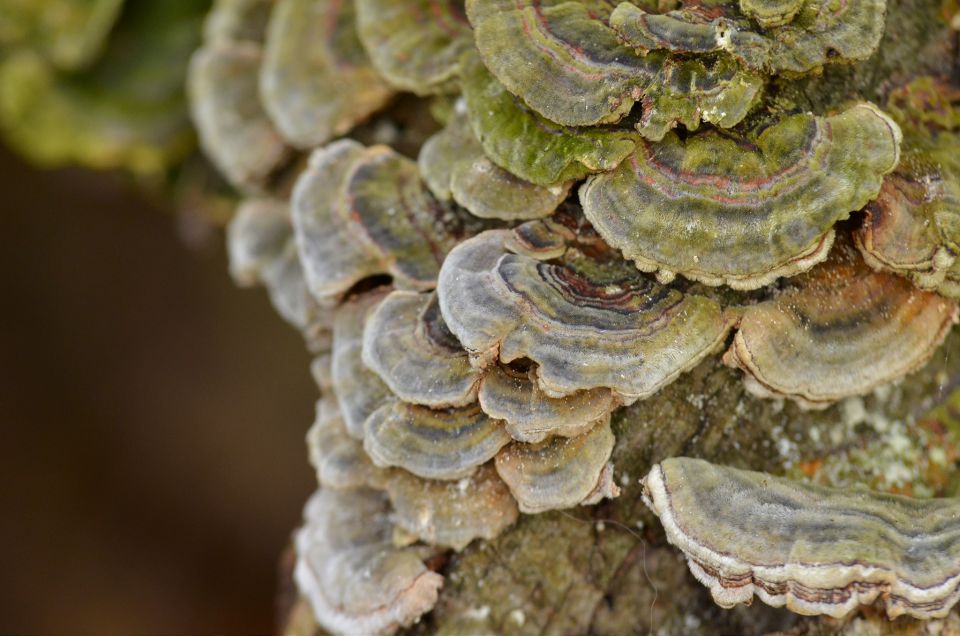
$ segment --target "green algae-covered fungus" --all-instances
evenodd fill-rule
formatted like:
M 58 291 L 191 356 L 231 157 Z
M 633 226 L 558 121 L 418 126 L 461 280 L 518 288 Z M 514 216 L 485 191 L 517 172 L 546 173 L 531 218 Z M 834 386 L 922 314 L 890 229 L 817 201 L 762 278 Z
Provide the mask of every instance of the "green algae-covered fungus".
M 855 2 L 836 2 L 832 0 L 799 1 L 795 0 L 735 2 L 730 1 L 686 8 L 664 13 L 648 12 L 629 2 L 622 2 L 610 16 L 610 23 L 625 44 L 641 51 L 667 50 L 674 53 L 730 55 L 746 68 L 768 73 L 783 72 L 801 73 L 813 70 L 827 63 L 849 62 L 867 59 L 877 50 L 885 25 L 886 0 L 862 0 Z M 759 23 L 760 29 L 744 18 L 744 14 Z
M 724 284 L 748 290 L 805 270 L 825 258 L 833 242 L 833 225 L 861 208 L 879 193 L 883 177 L 897 166 L 901 133 L 895 122 L 872 104 L 859 104 L 835 116 L 792 115 L 758 132 L 738 137 L 712 130 L 683 139 L 672 134 L 659 144 L 645 143 L 614 171 L 591 178 L 579 192 L 585 214 L 601 235 L 645 271 L 656 271 L 667 281 L 677 274 L 712 285 Z
M 724 126 L 734 125 L 746 116 L 762 84 L 759 76 L 722 61 L 710 68 L 702 61 L 677 59 L 660 52 L 640 56 L 620 43 L 616 32 L 606 23 L 611 7 L 603 0 L 584 2 L 553 0 L 543 2 L 504 0 L 467 0 L 467 10 L 483 61 L 500 82 L 538 113 L 559 124 L 579 126 L 616 122 L 626 116 L 637 102 L 644 104 L 645 117 L 638 123 L 638 130 L 657 140 L 676 121 L 695 129 L 701 120 Z

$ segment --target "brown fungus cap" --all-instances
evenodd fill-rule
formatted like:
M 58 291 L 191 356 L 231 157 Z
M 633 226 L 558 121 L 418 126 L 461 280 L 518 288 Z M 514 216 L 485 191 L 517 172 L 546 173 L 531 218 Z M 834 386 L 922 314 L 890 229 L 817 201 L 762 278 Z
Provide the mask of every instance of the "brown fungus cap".
M 434 409 L 401 402 L 392 402 L 380 407 L 367 420 L 363 446 L 375 464 L 382 467 L 399 467 L 426 479 L 454 480 L 469 476 L 482 464 L 493 458 L 500 449 L 511 441 L 501 421 L 490 418 L 476 404 L 462 408 Z
M 834 116 L 796 115 L 784 118 L 758 134 L 748 133 L 741 138 L 717 131 L 707 131 L 684 140 L 672 133 L 659 144 L 642 143 L 635 154 L 612 172 L 592 177 L 579 191 L 585 215 L 604 238 L 645 271 L 656 271 L 667 281 L 677 274 L 712 285 L 726 284 L 739 289 L 756 289 L 784 276 L 796 275 L 824 259 L 833 241 L 833 224 L 859 209 L 879 193 L 883 176 L 894 169 L 899 159 L 900 130 L 896 123 L 872 104 L 862 103 Z
M 393 471 L 387 484 L 387 491 L 394 508 L 393 518 L 400 527 L 428 544 L 449 547 L 460 551 L 476 538 L 492 540 L 517 520 L 519 512 L 514 498 L 491 464 L 486 464 L 471 475 L 458 481 L 442 481 L 421 479 L 401 470 Z
M 369 416 L 384 404 L 397 399 L 376 374 L 365 366 L 362 359 L 363 331 L 368 316 L 387 295 L 390 289 L 380 288 L 349 300 L 336 309 L 333 320 L 333 343 L 331 372 L 334 390 L 349 434 L 356 439 L 363 439 L 365 422 Z
M 308 600 L 320 625 L 333 634 L 392 634 L 399 628 L 411 625 L 435 605 L 443 581 L 443 576 L 427 569 L 414 549 L 396 549 L 391 542 L 392 526 L 389 520 L 389 503 L 382 493 L 365 489 L 338 491 L 321 489 L 312 496 L 304 508 L 305 524 L 294 537 L 297 559 L 294 576 L 301 593 Z
M 608 388 L 625 404 L 649 396 L 701 361 L 721 343 L 730 326 L 716 301 L 660 286 L 640 274 L 610 251 L 588 254 L 586 244 L 568 247 L 561 260 L 545 261 L 508 250 L 518 240 L 517 233 L 506 230 L 490 230 L 464 242 L 451 252 L 442 268 L 438 288 L 441 311 L 448 326 L 482 368 L 498 360 L 504 364 L 525 358 L 537 363 L 539 388 L 552 397 L 563 397 L 585 389 Z
M 566 199 L 572 183 L 568 182 L 548 187 L 540 186 L 524 180 L 499 167 L 486 157 L 466 118 L 456 115 L 444 129 L 434 135 L 423 145 L 418 159 L 418 163 L 422 177 L 435 196 L 443 200 L 454 200 L 477 217 L 507 220 L 524 220 L 548 217 Z
M 353 1 L 331 0 L 278 0 L 271 13 L 260 76 L 260 93 L 266 110 L 287 142 L 296 147 L 306 149 L 325 143 L 334 137 L 344 134 L 386 104 L 394 93 L 380 77 L 369 62 L 356 33 L 356 10 Z
M 594 504 L 602 497 L 616 497 L 620 491 L 612 481 L 612 469 L 608 468 L 608 461 L 612 452 L 615 440 L 607 417 L 590 431 L 574 438 L 557 437 L 537 445 L 513 443 L 496 456 L 496 470 L 509 487 L 523 513 L 539 513 L 547 510 L 568 508 L 582 503 Z
M 854 233 L 854 239 L 866 262 L 874 268 L 890 271 L 906 276 L 919 287 L 938 291 L 945 295 L 956 297 L 958 284 L 957 255 L 960 250 L 960 183 L 932 166 L 909 166 L 915 157 L 907 156 L 902 167 L 886 179 L 877 199 L 866 207 L 862 226 Z
M 475 401 L 480 372 L 472 367 L 467 353 L 447 328 L 440 313 L 436 295 L 394 290 L 369 316 L 366 323 L 363 342 L 363 360 L 367 367 L 379 375 L 395 395 L 407 402 L 434 407 L 464 406 Z
M 422 95 L 449 91 L 455 89 L 461 54 L 472 46 L 472 34 L 460 0 L 356 0 L 357 24 L 360 38 L 378 72 L 394 87 Z
M 873 271 L 863 263 L 856 251 L 848 246 L 840 246 L 830 260 L 796 280 L 795 285 L 775 299 L 746 308 L 733 342 L 723 361 L 744 371 L 747 388 L 757 395 L 768 397 L 787 397 L 808 408 L 823 408 L 840 399 L 867 393 L 879 386 L 897 380 L 924 365 L 958 319 L 958 304 L 933 293 L 920 290 L 903 278 L 884 272 Z
M 659 50 L 643 56 L 624 46 L 607 23 L 612 6 L 603 0 L 574 1 L 568 0 L 467 0 L 466 6 L 480 54 L 486 66 L 507 89 L 548 120 L 568 126 L 587 126 L 620 121 L 639 100 L 644 103 L 644 116 L 637 127 L 646 137 L 658 139 L 678 122 L 693 130 L 703 120 L 725 127 L 737 124 L 751 108 L 762 84 L 759 75 L 741 70 L 734 61 L 719 60 L 708 65 L 699 60 L 679 59 Z

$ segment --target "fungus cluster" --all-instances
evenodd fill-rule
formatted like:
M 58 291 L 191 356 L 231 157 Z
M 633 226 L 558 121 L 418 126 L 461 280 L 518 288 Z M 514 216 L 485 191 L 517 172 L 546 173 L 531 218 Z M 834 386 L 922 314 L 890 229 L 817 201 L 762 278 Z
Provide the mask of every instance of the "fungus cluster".
M 308 339 L 321 396 L 307 442 L 320 485 L 296 539 L 298 583 L 322 626 L 334 632 L 389 632 L 416 621 L 438 598 L 437 552 L 494 538 L 526 515 L 617 498 L 614 411 L 643 402 L 714 354 L 740 373 L 750 393 L 819 409 L 899 380 L 926 363 L 957 320 L 958 113 L 948 91 L 920 82 L 894 92 L 885 108 L 861 100 L 827 112 L 807 112 L 787 100 L 768 97 L 775 84 L 872 55 L 884 28 L 884 1 L 765 0 L 611 3 L 601 0 L 343 0 L 220 0 L 209 17 L 206 43 L 194 57 L 190 82 L 195 120 L 207 155 L 246 197 L 228 231 L 232 273 L 241 284 L 264 283 L 278 309 Z M 741 545 L 757 512 L 773 498 L 794 497 L 792 536 L 799 543 L 820 520 L 799 488 L 679 460 L 656 469 L 645 480 L 650 504 L 664 522 L 668 538 L 687 552 L 706 541 L 711 554 L 690 557 L 691 567 L 724 606 L 745 600 L 751 575 L 762 598 L 807 613 L 833 614 L 882 594 L 890 612 L 934 617 L 955 600 L 952 590 L 923 607 L 927 569 L 895 551 L 876 565 L 858 518 L 838 530 L 863 568 L 878 567 L 875 579 L 833 570 L 818 588 L 786 543 Z M 822 500 L 842 511 L 917 505 L 881 497 L 862 501 L 823 493 Z M 861 590 L 836 602 L 809 600 L 844 585 Z M 712 520 L 721 490 L 737 505 Z

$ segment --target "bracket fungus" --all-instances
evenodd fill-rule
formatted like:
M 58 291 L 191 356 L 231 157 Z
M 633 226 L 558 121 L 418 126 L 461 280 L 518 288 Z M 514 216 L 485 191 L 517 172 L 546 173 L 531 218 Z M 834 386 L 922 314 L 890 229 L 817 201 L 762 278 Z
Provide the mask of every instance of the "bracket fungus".
M 851 247 L 840 246 L 835 257 L 800 278 L 777 298 L 748 307 L 744 310 L 733 342 L 723 361 L 744 370 L 747 390 L 764 397 L 787 397 L 808 408 L 823 408 L 842 398 L 865 394 L 877 387 L 899 379 L 926 363 L 958 319 L 958 304 L 936 294 L 917 289 L 905 279 L 868 268 Z
M 933 166 L 916 165 L 923 162 L 911 156 L 910 166 L 902 166 L 885 180 L 878 198 L 865 209 L 863 225 L 854 233 L 855 241 L 865 260 L 871 267 L 890 271 L 906 276 L 918 287 L 938 291 L 945 296 L 960 297 L 960 267 L 957 263 L 957 256 L 960 251 L 960 183 Z
M 436 603 L 444 579 L 441 575 L 428 569 L 413 548 L 396 549 L 390 541 L 393 527 L 389 520 L 389 501 L 379 492 L 366 489 L 343 491 L 321 489 L 310 498 L 304 510 L 305 524 L 295 535 L 297 558 L 294 575 L 301 592 L 312 606 L 316 619 L 322 627 L 338 634 L 393 634 L 398 628 L 411 625 Z
M 860 61 L 869 58 L 878 48 L 885 26 L 886 0 L 862 0 L 851 2 L 779 0 L 775 2 L 726 0 L 702 7 L 695 5 L 664 13 L 650 13 L 629 2 L 623 2 L 610 14 L 610 24 L 625 45 L 643 52 L 664 50 L 679 54 L 719 54 L 732 56 L 748 69 L 766 73 L 788 72 L 797 74 L 812 71 L 828 63 Z M 757 29 L 746 17 L 754 18 L 761 28 Z
M 383 467 L 396 466 L 425 479 L 457 480 L 473 474 L 477 467 L 493 458 L 500 449 L 511 441 L 501 422 L 490 418 L 475 404 L 463 408 L 435 409 L 399 402 L 391 402 L 379 408 L 367 419 L 363 446 L 376 465 Z
M 449 328 L 482 368 L 498 360 L 504 364 L 525 358 L 536 362 L 539 387 L 549 396 L 562 397 L 584 390 L 607 387 L 625 404 L 647 397 L 702 360 L 722 343 L 730 325 L 716 301 L 656 285 L 611 254 L 594 259 L 576 245 L 567 248 L 563 259 L 556 263 L 509 251 L 518 234 L 507 230 L 490 230 L 460 244 L 449 254 L 441 270 L 438 289 L 441 311 Z
M 490 464 L 485 464 L 473 474 L 458 481 L 423 480 L 403 471 L 396 471 L 391 475 L 386 487 L 392 504 L 397 525 L 430 545 L 447 546 L 459 551 L 475 539 L 493 539 L 516 521 L 519 515 L 517 505 L 509 490 Z
M 916 285 L 955 298 L 960 296 L 960 213 L 960 92 L 930 77 L 922 77 L 894 91 L 888 101 L 888 108 L 904 129 L 904 157 L 896 171 L 888 177 L 878 198 L 866 208 L 864 223 L 854 234 L 855 242 L 869 265 L 906 276 Z
M 639 137 L 638 133 L 622 128 L 576 128 L 555 124 L 518 102 L 517 98 L 487 70 L 475 55 L 467 55 L 462 64 L 462 88 L 467 112 L 477 138 L 491 161 L 520 178 L 545 187 L 553 187 L 565 182 L 581 178 L 588 174 L 612 169 L 633 151 Z
M 380 274 L 390 274 L 399 288 L 428 289 L 433 287 L 444 255 L 468 229 L 464 215 L 435 201 L 420 180 L 416 164 L 384 146 L 365 147 L 351 140 L 343 140 L 313 151 L 308 168 L 297 180 L 292 198 L 293 216 L 301 258 L 311 291 L 319 298 L 337 298 L 363 279 Z
M 709 588 L 716 602 L 724 607 L 750 602 L 755 595 L 767 604 L 809 615 L 847 616 L 860 605 L 880 604 L 891 619 L 905 614 L 924 619 L 945 616 L 960 597 L 960 576 L 956 519 L 960 512 L 957 499 L 926 500 L 866 491 L 860 492 L 802 484 L 760 473 L 713 465 L 702 460 L 680 457 L 661 461 L 643 480 L 645 502 L 661 519 L 669 541 L 684 552 L 693 575 Z
M 644 103 L 644 114 L 636 128 L 651 139 L 658 139 L 678 122 L 695 129 L 702 120 L 729 128 L 743 119 L 754 103 L 763 83 L 759 75 L 720 61 L 710 67 L 703 61 L 678 59 L 659 51 L 640 56 L 619 42 L 618 35 L 607 23 L 611 6 L 602 0 L 577 1 L 565 0 L 468 0 L 466 6 L 482 61 L 505 87 L 546 119 L 566 126 L 588 126 L 617 122 L 628 114 L 636 101 Z
M 329 395 L 321 398 L 316 404 L 316 420 L 306 435 L 310 462 L 316 471 L 318 483 L 323 487 L 338 490 L 343 490 L 367 487 L 378 488 L 388 479 L 383 470 L 375 467 L 365 453 L 361 442 L 349 435 L 335 397 Z
M 610 388 L 601 388 L 579 391 L 559 398 L 547 396 L 539 387 L 535 368 L 517 369 L 510 365 L 495 364 L 485 370 L 478 394 L 478 399 L 482 409 L 490 416 L 504 421 L 507 432 L 517 441 L 528 443 L 539 443 L 553 435 L 575 437 L 595 427 L 619 405 Z
M 604 498 L 612 498 L 619 495 L 619 488 L 612 482 L 612 468 L 608 462 L 614 446 L 615 439 L 607 419 L 586 433 L 573 438 L 555 437 L 538 445 L 514 443 L 502 450 L 496 457 L 497 472 L 509 487 L 523 513 L 537 513 L 553 509 L 562 509 L 582 504 L 593 504 Z
M 378 376 L 364 365 L 362 358 L 364 324 L 368 316 L 385 297 L 389 290 L 380 288 L 346 302 L 335 309 L 333 320 L 333 342 L 331 372 L 333 386 L 348 432 L 356 439 L 363 439 L 365 422 L 369 416 L 384 404 L 396 399 Z
M 568 182 L 546 187 L 523 180 L 497 165 L 486 156 L 464 117 L 456 116 L 440 131 L 425 142 L 417 160 L 422 177 L 436 198 L 448 201 L 452 199 L 478 217 L 511 221 L 542 218 L 551 215 L 567 197 L 572 184 Z
M 435 294 L 395 291 L 385 298 L 367 318 L 364 330 L 363 362 L 384 381 L 394 395 L 404 402 L 433 408 L 464 407 L 479 402 L 480 408 L 494 420 L 502 420 L 506 430 L 513 439 L 524 442 L 539 442 L 553 435 L 572 437 L 590 430 L 620 404 L 610 389 L 602 388 L 580 391 L 560 397 L 550 397 L 539 388 L 535 365 L 524 369 L 521 360 L 513 365 L 494 364 L 482 369 L 472 365 L 469 355 L 445 325 Z
M 383 300 L 367 319 L 363 342 L 363 360 L 367 367 L 375 372 L 401 400 L 415 404 L 437 407 L 465 406 L 475 401 L 480 374 L 471 365 L 467 354 L 443 322 L 435 294 L 419 294 L 414 292 L 394 291 Z
M 201 144 L 206 154 L 228 180 L 241 191 L 258 190 L 267 179 L 287 158 L 288 149 L 260 103 L 257 79 L 262 59 L 262 49 L 259 43 L 245 40 L 231 41 L 222 40 L 209 43 L 195 53 L 190 65 L 188 84 L 193 120 L 198 132 Z
M 379 109 L 393 96 L 393 92 L 380 77 L 367 58 L 356 32 L 356 10 L 353 1 L 329 0 L 278 0 L 271 13 L 260 76 L 260 93 L 266 110 L 287 142 L 299 148 L 312 148 L 348 131 Z M 335 83 L 336 90 L 329 89 Z
M 720 606 L 761 600 L 805 614 L 847 615 L 863 603 L 923 619 L 944 616 L 960 595 L 954 527 L 958 504 L 812 486 L 719 466 L 729 463 L 841 485 L 857 481 L 914 494 L 952 494 L 960 425 L 917 423 L 916 416 L 960 381 L 955 365 L 960 291 L 960 93 L 946 61 L 955 47 L 953 0 L 454 0 L 218 0 L 190 72 L 193 107 L 204 149 L 232 184 L 249 196 L 227 229 L 232 272 L 240 284 L 265 284 L 279 310 L 307 335 L 320 397 L 307 444 L 321 489 L 307 505 L 305 527 L 296 535 L 298 593 L 329 633 L 392 633 L 436 609 L 414 632 L 747 633 L 820 627 L 782 612 L 718 612 L 704 595 L 690 594 L 686 566 L 664 545 L 649 555 L 623 523 L 638 521 L 636 478 L 656 458 L 690 454 L 712 460 L 664 459 L 643 480 L 646 500 Z M 658 588 L 686 601 L 653 607 Z M 522 517 L 600 503 L 603 509 Z M 779 401 L 744 399 L 747 392 Z
M 373 64 L 385 79 L 398 88 L 420 94 L 447 92 L 454 88 L 461 55 L 472 45 L 471 31 L 460 0 L 409 0 L 402 2 L 391 0 L 356 0 L 357 24 L 359 35 Z
M 309 330 L 318 308 L 308 292 L 294 243 L 288 203 L 274 199 L 249 199 L 239 206 L 227 229 L 227 243 L 231 274 L 238 285 L 247 286 L 262 284 L 266 287 L 271 300 L 278 313 L 291 324 L 302 330 Z
M 611 172 L 591 177 L 579 192 L 585 215 L 604 238 L 644 271 L 657 271 L 662 279 L 670 280 L 676 274 L 711 285 L 725 284 L 740 289 L 756 289 L 783 276 L 792 276 L 823 260 L 834 240 L 833 225 L 858 210 L 879 193 L 883 176 L 894 169 L 899 159 L 900 128 L 873 104 L 861 103 L 835 116 L 796 115 L 784 118 L 761 132 L 738 138 L 713 130 L 684 139 L 672 134 L 658 144 L 642 143 L 635 154 Z

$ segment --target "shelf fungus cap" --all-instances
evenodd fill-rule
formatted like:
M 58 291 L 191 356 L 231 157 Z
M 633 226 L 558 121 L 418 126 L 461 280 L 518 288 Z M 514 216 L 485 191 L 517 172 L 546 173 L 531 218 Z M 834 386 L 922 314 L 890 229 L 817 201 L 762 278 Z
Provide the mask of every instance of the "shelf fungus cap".
M 653 467 L 643 481 L 645 502 L 659 516 L 669 541 L 684 552 L 693 575 L 709 588 L 716 603 L 724 607 L 751 602 L 754 595 L 770 605 L 807 615 L 847 616 L 861 605 L 879 604 L 891 619 L 904 615 L 925 619 L 944 617 L 960 596 L 960 547 L 955 530 L 960 505 L 956 499 L 918 499 L 880 493 L 829 488 L 795 482 L 766 474 L 713 465 L 703 460 L 682 457 L 668 459 Z
M 261 63 L 262 53 L 260 45 L 250 41 L 218 42 L 206 44 L 193 55 L 188 72 L 188 87 L 193 121 L 197 129 L 201 145 L 205 153 L 230 183 L 242 191 L 259 191 L 267 179 L 287 158 L 288 149 L 261 106 L 258 91 L 257 78 Z
M 664 50 L 675 54 L 694 55 L 730 56 L 746 68 L 765 73 L 789 72 L 795 74 L 810 72 L 830 63 L 860 61 L 868 58 L 878 49 L 885 25 L 886 0 L 866 0 L 838 3 L 827 0 L 794 0 L 758 1 L 746 0 L 739 3 L 739 12 L 732 2 L 717 3 L 709 9 L 695 6 L 662 13 L 650 13 L 629 2 L 623 2 L 611 13 L 609 22 L 624 44 L 641 52 Z M 761 28 L 756 28 L 746 17 L 754 18 Z
M 762 27 L 766 28 L 784 25 L 792 21 L 805 4 L 807 0 L 739 0 L 739 6 L 743 14 L 753 19 Z
M 464 217 L 438 203 L 421 183 L 415 163 L 384 146 L 365 147 L 350 140 L 341 140 L 313 152 L 307 169 L 298 179 L 292 196 L 293 216 L 301 258 L 312 292 L 319 298 L 337 298 L 363 279 L 382 274 L 393 276 L 396 286 L 413 289 L 433 288 L 444 255 L 465 232 Z
M 547 120 L 521 103 L 489 72 L 475 55 L 466 55 L 462 68 L 462 89 L 467 111 L 477 139 L 492 162 L 523 180 L 548 188 L 598 172 L 611 170 L 633 151 L 640 136 L 636 131 L 620 128 L 578 128 L 563 126 Z
M 295 147 L 307 149 L 325 143 L 334 137 L 345 133 L 385 105 L 393 95 L 393 90 L 385 84 L 368 60 L 356 32 L 356 14 L 354 3 L 335 0 L 278 0 L 272 11 L 268 28 L 260 77 L 260 93 L 266 110 L 287 142 Z
M 725 284 L 740 289 L 754 289 L 805 270 L 825 258 L 834 239 L 833 225 L 878 195 L 884 175 L 892 171 L 899 160 L 900 129 L 895 122 L 872 104 L 861 103 L 835 116 L 793 115 L 760 132 L 737 141 L 712 130 L 683 140 L 672 134 L 659 144 L 641 143 L 635 154 L 611 172 L 591 177 L 579 192 L 585 215 L 604 238 L 644 271 L 656 271 L 667 280 L 678 274 L 711 285 Z
M 527 220 L 547 217 L 552 214 L 568 195 L 573 182 L 565 182 L 549 187 L 540 186 L 515 176 L 486 157 L 466 118 L 457 116 L 448 125 L 425 142 L 417 159 L 422 177 L 435 196 L 442 200 L 453 200 L 477 217 L 507 220 Z
M 497 360 L 505 364 L 526 358 L 536 363 L 539 388 L 552 397 L 562 397 L 584 390 L 608 387 L 624 404 L 648 397 L 692 367 L 718 347 L 731 325 L 716 301 L 659 286 L 616 257 L 609 276 L 602 271 L 608 264 L 587 255 L 581 249 L 567 248 L 562 261 L 542 261 L 527 254 L 512 253 L 509 248 L 517 244 L 520 231 L 490 230 L 462 243 L 450 253 L 441 271 L 437 293 L 445 322 L 482 369 Z
M 306 435 L 310 462 L 316 470 L 318 482 L 323 487 L 340 490 L 367 487 L 381 487 L 386 477 L 383 470 L 374 466 L 364 451 L 362 443 L 348 434 L 336 398 L 331 395 L 322 397 L 317 403 L 315 422 Z
M 246 287 L 263 283 L 263 271 L 273 262 L 283 255 L 292 236 L 292 230 L 288 203 L 280 200 L 264 198 L 244 200 L 238 207 L 227 228 L 227 248 L 230 274 L 237 285 Z
M 288 204 L 277 199 L 247 199 L 240 204 L 227 229 L 227 247 L 231 274 L 237 284 L 243 286 L 264 285 L 276 310 L 287 322 L 308 333 L 327 329 L 320 311 L 308 292 L 294 243 Z
M 877 199 L 866 207 L 863 224 L 854 232 L 854 240 L 864 259 L 872 267 L 894 272 L 907 277 L 917 286 L 949 295 L 952 285 L 948 279 L 957 262 L 957 255 L 960 250 L 960 184 L 934 167 L 924 165 L 900 166 L 894 174 L 887 177 Z
M 682 60 L 659 51 L 640 56 L 619 41 L 617 33 L 605 22 L 610 16 L 610 4 L 600 0 L 577 2 L 565 0 L 467 0 L 466 6 L 482 61 L 507 89 L 548 120 L 568 126 L 589 126 L 616 122 L 628 114 L 636 102 L 643 102 L 644 112 L 638 129 L 652 139 L 658 139 L 678 122 L 695 129 L 702 119 L 729 128 L 746 116 L 763 84 L 759 76 L 721 60 L 710 68 L 699 60 Z
M 617 497 L 620 489 L 612 482 L 612 468 L 608 467 L 615 440 L 607 417 L 588 432 L 574 438 L 556 437 L 537 445 L 514 443 L 502 450 L 496 457 L 496 469 L 517 500 L 521 511 L 532 514 L 554 509 L 570 508 L 577 505 L 597 503 L 602 497 Z
M 841 246 L 836 256 L 796 281 L 796 286 L 783 292 L 778 298 L 745 308 L 731 347 L 724 356 L 724 363 L 744 370 L 747 389 L 763 397 L 787 397 L 807 408 L 823 408 L 840 399 L 867 393 L 877 387 L 897 380 L 925 364 L 959 318 L 957 304 L 934 293 L 920 290 L 902 277 L 869 269 L 850 246 Z
M 426 479 L 455 480 L 470 476 L 482 464 L 493 458 L 500 449 L 511 441 L 501 421 L 490 418 L 476 404 L 461 408 L 433 409 L 401 402 L 393 402 L 383 406 L 373 413 L 366 422 L 364 447 L 375 464 L 382 467 L 399 467 Z
M 402 2 L 391 0 L 356 0 L 357 26 L 360 38 L 373 64 L 384 78 L 394 86 L 421 95 L 452 91 L 455 87 L 461 54 L 472 46 L 472 34 L 459 0 L 409 0 Z
M 348 301 L 336 309 L 333 321 L 333 341 L 331 371 L 333 386 L 348 432 L 356 439 L 363 439 L 365 422 L 370 415 L 384 404 L 397 399 L 375 373 L 367 368 L 362 359 L 363 331 L 367 317 L 386 296 L 390 289 L 380 288 Z
M 446 326 L 441 315 L 435 293 L 424 294 L 404 291 L 394 291 L 383 300 L 367 319 L 363 342 L 363 359 L 367 367 L 376 372 L 396 396 L 406 402 L 434 407 L 464 406 L 475 401 L 480 373 L 470 365 L 469 356 Z
M 497 364 L 488 368 L 484 373 L 478 396 L 481 407 L 491 417 L 504 420 L 507 432 L 517 441 L 528 443 L 541 442 L 551 436 L 575 437 L 593 428 L 597 422 L 607 416 L 619 405 L 610 389 L 602 388 L 580 391 L 564 397 L 554 398 L 547 395 L 539 388 L 535 368 L 524 370 Z
M 490 464 L 485 464 L 473 474 L 458 481 L 423 480 L 401 470 L 393 471 L 386 486 L 394 511 L 394 519 L 399 526 L 428 544 L 449 547 L 460 551 L 476 538 L 492 540 L 517 520 L 519 514 L 516 502 L 507 487 Z
M 389 505 L 385 496 L 378 492 L 365 489 L 341 491 L 321 489 L 308 500 L 305 510 L 305 524 L 295 535 L 296 561 L 294 577 L 301 593 L 309 601 L 319 625 L 335 634 L 392 634 L 399 628 L 411 625 L 435 605 L 444 579 L 439 573 L 429 571 L 413 549 L 396 549 L 390 541 Z

